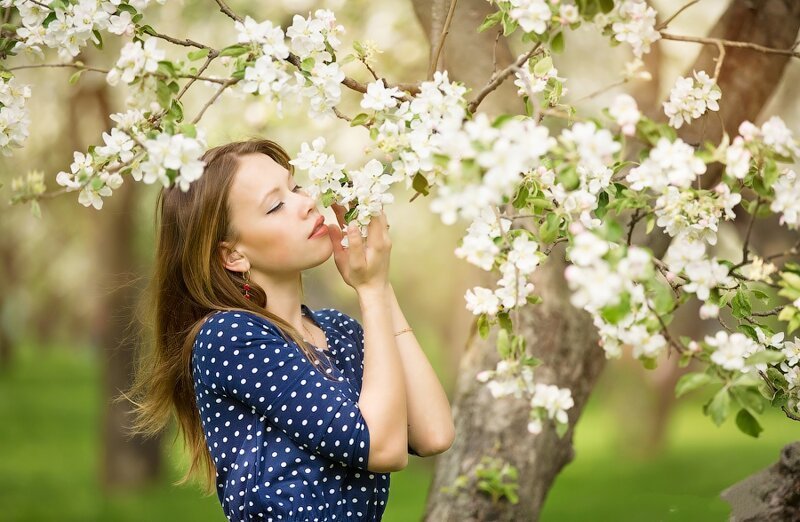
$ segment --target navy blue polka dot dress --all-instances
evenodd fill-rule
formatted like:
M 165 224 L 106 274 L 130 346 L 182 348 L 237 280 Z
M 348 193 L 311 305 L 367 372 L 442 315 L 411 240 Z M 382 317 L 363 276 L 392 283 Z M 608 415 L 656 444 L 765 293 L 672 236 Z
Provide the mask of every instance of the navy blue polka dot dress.
M 356 320 L 331 307 L 314 311 L 302 304 L 303 314 L 312 319 L 326 334 L 328 351 L 314 347 L 324 363 L 315 367 L 303 354 L 298 345 L 283 338 L 274 324 L 258 315 L 244 311 L 216 311 L 205 320 L 194 341 L 192 359 L 196 401 L 209 449 L 215 463 L 217 493 L 225 515 L 231 521 L 270 520 L 310 521 L 344 520 L 381 520 L 388 499 L 390 474 L 366 470 L 370 445 L 369 431 L 358 405 L 363 373 L 363 328 Z

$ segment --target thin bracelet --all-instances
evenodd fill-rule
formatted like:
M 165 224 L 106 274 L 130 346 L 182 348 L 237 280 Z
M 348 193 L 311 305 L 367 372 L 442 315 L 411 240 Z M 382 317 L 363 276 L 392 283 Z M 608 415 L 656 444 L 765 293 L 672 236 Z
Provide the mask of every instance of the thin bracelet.
M 396 336 L 401 334 L 407 331 L 412 331 L 412 329 L 413 328 L 409 327 L 395 333 L 394 335 Z

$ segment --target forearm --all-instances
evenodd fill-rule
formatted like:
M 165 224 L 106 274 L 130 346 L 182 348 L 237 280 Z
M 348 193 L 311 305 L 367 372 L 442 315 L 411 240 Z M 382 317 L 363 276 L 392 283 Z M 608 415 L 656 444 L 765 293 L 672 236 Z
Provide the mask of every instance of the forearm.
M 396 369 L 402 365 L 393 333 L 390 296 L 386 289 L 360 291 L 358 296 L 361 309 L 364 343 L 363 378 L 359 404 L 370 431 L 371 445 L 376 452 L 389 460 L 407 460 L 408 435 L 407 430 L 407 407 L 405 381 L 401 372 Z
M 403 371 L 408 411 L 408 435 L 409 445 L 422 456 L 444 452 L 451 444 L 454 437 L 454 428 L 451 410 L 447 396 L 434 370 L 412 331 L 407 331 L 395 337 Z M 409 327 L 393 289 L 390 283 L 388 291 L 393 326 L 395 332 Z

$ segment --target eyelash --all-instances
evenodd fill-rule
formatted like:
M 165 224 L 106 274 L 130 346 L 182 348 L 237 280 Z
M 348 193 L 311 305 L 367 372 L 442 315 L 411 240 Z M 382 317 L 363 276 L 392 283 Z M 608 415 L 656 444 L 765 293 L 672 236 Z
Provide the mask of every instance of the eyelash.
M 267 214 L 270 214 L 275 211 L 279 209 L 283 206 L 284 202 L 280 202 L 279 204 L 274 207 L 274 208 L 267 212 Z M 302 188 L 302 186 L 298 185 L 297 185 L 291 190 L 294 192 L 298 191 L 297 190 Z

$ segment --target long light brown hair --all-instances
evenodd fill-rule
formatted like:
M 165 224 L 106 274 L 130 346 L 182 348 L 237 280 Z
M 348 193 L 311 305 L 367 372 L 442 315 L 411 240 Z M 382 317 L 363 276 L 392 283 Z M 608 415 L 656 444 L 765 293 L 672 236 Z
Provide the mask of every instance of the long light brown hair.
M 129 431 L 149 437 L 163 431 L 174 414 L 190 459 L 190 467 L 176 485 L 182 485 L 198 473 L 204 493 L 211 495 L 215 489 L 215 466 L 207 445 L 196 400 L 191 365 L 192 349 L 195 337 L 206 318 L 216 310 L 233 310 L 253 312 L 275 324 L 283 336 L 296 343 L 312 364 L 321 365 L 321 359 L 292 325 L 266 310 L 267 297 L 263 289 L 249 280 L 251 299 L 245 298 L 242 286 L 245 281 L 243 274 L 225 269 L 219 243 L 224 240 L 234 245 L 240 238 L 232 226 L 228 198 L 235 173 L 239 165 L 238 157 L 250 153 L 264 153 L 294 174 L 289 155 L 279 144 L 266 139 L 252 138 L 246 141 L 233 142 L 207 150 L 201 159 L 206 163 L 202 177 L 191 184 L 185 193 L 175 183 L 159 192 L 155 208 L 156 246 L 153 273 L 137 311 L 138 319 L 153 337 L 142 336 L 140 356 L 137 360 L 132 387 L 115 400 L 127 399 L 133 403 L 134 422 Z

